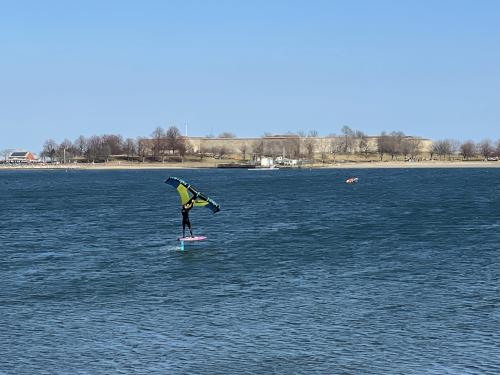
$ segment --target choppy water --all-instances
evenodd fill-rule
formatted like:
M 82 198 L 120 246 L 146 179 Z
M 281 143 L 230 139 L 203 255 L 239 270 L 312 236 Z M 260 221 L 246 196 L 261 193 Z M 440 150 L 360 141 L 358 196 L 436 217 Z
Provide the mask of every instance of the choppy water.
M 0 173 L 0 374 L 115 374 L 122 373 L 155 374 L 276 373 L 280 374 L 387 373 L 407 374 L 416 373 L 500 373 L 500 169 L 448 170 L 266 171 L 30 171 Z M 162 182 L 170 173 L 188 180 L 219 202 L 223 210 L 214 216 L 208 209 L 196 209 L 190 214 L 196 234 L 208 235 L 209 240 L 179 252 L 175 238 L 179 235 L 180 215 L 176 191 Z M 353 173 L 361 178 L 355 187 L 341 182 Z

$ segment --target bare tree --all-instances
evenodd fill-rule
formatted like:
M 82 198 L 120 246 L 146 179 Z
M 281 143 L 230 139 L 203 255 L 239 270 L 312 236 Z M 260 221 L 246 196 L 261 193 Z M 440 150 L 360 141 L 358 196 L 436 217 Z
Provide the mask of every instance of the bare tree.
M 148 155 L 148 154 L 150 147 L 150 141 L 147 139 L 142 137 L 138 137 L 136 141 L 137 150 L 137 154 L 141 159 L 143 163 Z
M 346 126 L 343 126 L 341 130 L 343 141 L 343 143 L 342 152 L 346 153 L 350 153 L 353 151 L 354 145 L 355 133 L 350 127 L 345 125 Z
M 200 142 L 198 150 L 198 155 L 200 159 L 200 161 L 202 161 L 208 151 L 207 147 L 204 141 L 202 140 L 200 140 Z
M 389 155 L 390 153 L 392 161 L 396 156 L 396 161 L 397 159 L 397 155 L 402 154 L 402 149 L 401 151 L 403 141 L 406 137 L 404 133 L 400 131 L 394 131 L 390 133 L 389 151 Z
M 110 155 L 119 155 L 123 153 L 124 147 L 123 137 L 120 135 L 111 134 L 107 135 L 103 135 L 101 138 L 102 143 L 103 147 L 105 147 L 109 148 L 109 151 Z
M 343 143 L 342 139 L 341 139 L 334 134 L 333 134 L 328 137 L 332 138 L 330 140 L 330 153 L 331 153 L 333 157 L 333 158 L 334 163 L 336 159 L 336 155 L 342 151 Z
M 265 155 L 275 157 L 282 153 L 283 146 L 281 140 L 275 139 L 271 137 L 267 138 L 265 137 L 263 141 L 264 141 L 264 148 L 263 152 Z
M 46 157 L 50 158 L 51 161 L 55 161 L 56 151 L 58 147 L 57 143 L 52 139 L 48 139 L 50 140 L 45 141 L 42 152 L 42 156 L 45 160 L 45 156 Z
M 306 150 L 306 154 L 309 160 L 314 161 L 314 138 L 308 137 L 305 140 L 304 145 Z
M 403 139 L 400 145 L 400 151 L 406 161 L 407 160 L 409 159 L 408 155 L 410 154 L 410 143 L 407 141 L 409 140 Z
M 183 138 L 180 131 L 177 127 L 173 126 L 172 126 L 167 129 L 166 136 L 166 148 L 172 152 L 174 155 L 176 151 L 182 152 L 180 151 L 185 152 L 186 148 L 186 146 Z
M 496 141 L 495 154 L 495 156 L 500 157 L 500 139 Z
M 412 160 L 415 160 L 417 157 L 421 152 L 422 144 L 421 139 L 417 138 L 409 138 L 411 139 L 407 139 L 407 141 L 409 145 L 409 155 Z
M 486 160 L 493 154 L 494 150 L 493 144 L 491 140 L 489 139 L 485 139 L 479 143 L 477 147 L 478 147 L 478 151 L 481 156 Z
M 182 158 L 184 158 L 185 154 L 188 152 L 190 145 L 187 144 L 184 140 L 184 138 L 180 137 L 177 143 L 177 151 L 179 155 Z
M 68 159 L 75 157 L 76 151 L 74 148 L 73 144 L 70 140 L 66 139 L 57 147 L 56 152 L 56 157 L 60 160 L 62 160 L 65 164 Z
M 81 135 L 74 141 L 73 146 L 73 147 L 75 151 L 78 156 L 84 156 L 86 151 L 87 146 L 87 142 L 86 138 L 82 135 Z
M 222 159 L 228 154 L 228 150 L 225 145 L 222 145 L 218 146 L 214 146 L 213 149 L 213 153 L 218 156 L 218 158 Z
M 314 160 L 314 155 L 316 139 L 318 136 L 318 132 L 315 130 L 310 130 L 307 136 L 301 136 L 301 142 L 304 148 L 307 158 L 311 160 Z
M 382 132 L 380 136 L 377 139 L 377 151 L 379 155 L 380 159 L 380 161 L 382 161 L 385 154 L 389 154 L 392 150 L 392 140 L 390 136 L 384 132 Z
M 12 152 L 12 150 L 10 149 L 5 149 L 1 151 L 0 153 L 4 158 L 4 160 L 6 163 L 8 158 Z
M 360 152 L 364 155 L 365 159 L 367 159 L 370 152 L 370 149 L 367 136 L 362 132 L 360 131 L 356 131 L 356 136 L 358 143 L 358 148 Z
M 447 139 L 443 140 L 439 140 L 435 142 L 433 142 L 432 147 L 432 152 L 437 155 L 439 156 L 440 160 L 442 159 L 440 158 L 445 158 L 447 156 L 450 161 L 451 159 L 451 155 L 454 154 L 456 147 L 456 141 L 450 139 Z
M 450 153 L 451 149 L 449 145 L 446 141 L 447 140 L 438 140 L 432 143 L 432 153 L 438 155 L 441 160 L 441 157 Z
M 92 161 L 93 162 L 97 161 L 100 159 L 101 149 L 101 138 L 95 135 L 90 137 L 87 141 L 86 157 L 88 162 Z
M 286 139 L 283 140 L 282 145 L 284 149 L 285 156 L 291 158 L 299 158 L 300 156 L 300 152 L 301 140 L 299 136 L 294 134 L 288 134 Z
M 256 157 L 260 157 L 263 156 L 264 150 L 264 141 L 262 138 L 255 141 L 252 147 L 254 156 Z
M 136 153 L 137 152 L 136 143 L 132 138 L 127 138 L 124 143 L 124 151 L 127 156 L 127 160 L 130 160 Z
M 324 163 L 325 163 L 326 158 L 330 148 L 330 142 L 325 138 L 321 138 L 318 143 L 318 146 L 321 158 L 321 162 Z
M 407 138 L 402 139 L 400 145 L 400 150 L 406 161 L 407 160 L 414 160 L 419 153 L 420 151 L 420 147 L 421 143 L 420 139 L 409 137 L 405 137 Z
M 195 149 L 194 144 L 190 141 L 188 137 L 184 137 L 184 135 L 182 138 L 185 149 L 185 153 L 190 155 L 194 155 L 195 153 Z
M 385 154 L 390 155 L 392 160 L 396 157 L 397 160 L 397 155 L 402 153 L 402 142 L 406 137 L 403 132 L 392 132 L 388 135 L 386 132 L 382 132 L 380 136 L 377 139 L 377 151 L 379 155 L 381 162 Z
M 242 160 L 246 160 L 246 154 L 248 150 L 248 147 L 246 143 L 243 143 L 240 147 L 239 149 L 242 155 Z
M 165 132 L 161 127 L 157 127 L 152 133 L 151 135 L 153 144 L 152 143 L 153 158 L 157 161 L 161 155 L 163 157 L 166 146 Z
M 111 147 L 101 136 L 101 141 L 100 154 L 99 156 L 107 163 L 109 160 L 111 156 Z
M 296 157 L 301 158 L 304 156 L 304 152 L 306 139 L 306 133 L 302 130 L 297 131 L 297 133 L 299 141 L 298 156 Z
M 110 158 L 111 154 L 111 149 L 110 145 L 106 141 L 106 136 L 98 136 L 94 135 L 89 138 L 86 143 L 86 147 L 85 156 L 88 162 L 104 161 L 108 162 Z
M 466 141 L 460 145 L 460 153 L 462 156 L 463 160 L 470 160 L 470 158 L 474 157 L 476 149 L 476 145 L 473 141 L 469 140 L 470 141 Z

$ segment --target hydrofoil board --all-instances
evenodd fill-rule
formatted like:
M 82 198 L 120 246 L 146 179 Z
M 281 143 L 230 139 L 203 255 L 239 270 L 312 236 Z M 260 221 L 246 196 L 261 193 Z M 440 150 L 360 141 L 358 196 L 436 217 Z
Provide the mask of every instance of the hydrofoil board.
M 182 237 L 178 238 L 178 241 L 190 242 L 201 241 L 206 239 L 208 237 L 202 236 L 195 236 L 193 237 Z

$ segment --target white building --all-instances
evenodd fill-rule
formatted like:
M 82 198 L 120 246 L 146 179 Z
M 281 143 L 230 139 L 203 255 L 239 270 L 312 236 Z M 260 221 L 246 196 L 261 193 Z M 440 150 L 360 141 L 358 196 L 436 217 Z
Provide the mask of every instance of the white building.
M 26 163 L 33 162 L 36 160 L 35 155 L 28 151 L 15 151 L 10 154 L 7 160 L 10 163 Z
M 272 167 L 274 164 L 273 158 L 271 157 L 261 157 L 260 161 L 261 167 Z

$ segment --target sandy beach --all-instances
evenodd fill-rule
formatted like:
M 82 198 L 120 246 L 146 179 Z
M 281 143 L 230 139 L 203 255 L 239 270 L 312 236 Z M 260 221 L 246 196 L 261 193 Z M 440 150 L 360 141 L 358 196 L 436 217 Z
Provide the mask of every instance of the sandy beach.
M 10 165 L 6 164 L 0 165 L 0 170 L 27 170 L 50 169 L 92 170 L 122 170 L 145 169 L 188 169 L 217 168 L 219 162 L 209 161 L 198 162 L 192 161 L 178 163 L 138 163 L 116 162 L 93 164 L 20 164 Z M 500 162 L 492 161 L 433 161 L 411 162 L 395 161 L 373 162 L 361 162 L 326 163 L 318 163 L 305 165 L 300 168 L 344 169 L 401 168 L 500 168 Z
M 386 162 L 363 162 L 339 163 L 325 166 L 329 168 L 347 169 L 356 168 L 362 169 L 369 168 L 500 168 L 500 162 L 474 161 L 432 161 L 414 162 L 392 161 L 388 161 Z M 320 167 L 322 164 L 315 164 L 314 167 Z

